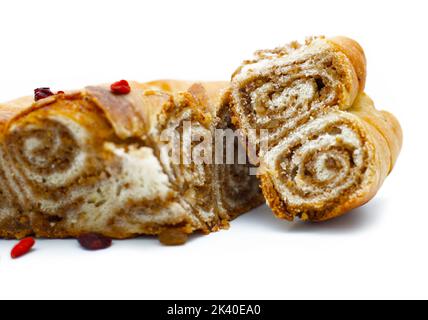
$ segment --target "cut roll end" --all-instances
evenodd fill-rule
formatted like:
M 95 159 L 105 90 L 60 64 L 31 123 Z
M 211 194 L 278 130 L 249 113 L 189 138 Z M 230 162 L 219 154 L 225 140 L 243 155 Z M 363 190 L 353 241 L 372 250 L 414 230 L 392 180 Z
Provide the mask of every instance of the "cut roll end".
M 337 44 L 322 37 L 309 39 L 304 46 L 296 43 L 274 50 L 257 52 L 255 59 L 244 63 L 235 74 L 232 80 L 232 93 L 235 115 L 239 125 L 247 135 L 251 143 L 256 146 L 265 143 L 274 146 L 295 129 L 315 117 L 337 109 L 344 110 L 351 108 L 362 86 L 358 78 L 361 77 L 361 82 L 365 81 L 365 68 L 361 67 L 357 70 L 347 52 L 352 51 L 360 52 L 358 63 L 362 63 L 364 54 L 357 49 L 357 44 L 344 38 L 338 38 Z M 269 136 L 259 139 L 251 135 L 251 129 L 269 130 Z M 348 41 L 353 46 L 347 48 Z
M 352 39 L 345 37 L 341 36 L 329 39 L 330 43 L 334 44 L 337 48 L 345 54 L 351 62 L 354 68 L 358 78 L 359 84 L 359 92 L 363 92 L 365 88 L 366 79 L 367 75 L 367 62 L 364 50 L 359 43 Z
M 258 51 L 254 59 L 244 63 L 233 76 L 231 89 L 234 115 L 238 125 L 258 152 L 261 164 L 260 173 L 264 195 L 270 206 L 278 217 L 289 220 L 296 218 L 313 221 L 324 221 L 341 215 L 373 198 L 392 169 L 400 151 L 402 142 L 401 126 L 391 114 L 376 110 L 371 99 L 363 93 L 366 79 L 366 57 L 360 45 L 352 39 L 341 37 L 330 39 L 317 37 L 308 39 L 305 44 L 294 43 L 277 49 Z M 263 135 L 253 134 L 263 131 Z
M 264 173 L 269 177 L 264 179 L 263 189 L 271 205 L 278 216 L 290 220 L 296 217 L 311 221 L 324 221 L 341 215 L 369 201 L 375 194 L 389 172 L 390 163 L 389 159 L 390 155 L 381 153 L 387 149 L 386 143 L 375 129 L 360 121 L 356 116 L 343 112 L 338 112 L 319 118 L 304 125 L 275 148 L 270 151 L 265 159 L 266 167 Z M 276 191 L 283 204 L 278 204 L 278 198 L 268 196 Z

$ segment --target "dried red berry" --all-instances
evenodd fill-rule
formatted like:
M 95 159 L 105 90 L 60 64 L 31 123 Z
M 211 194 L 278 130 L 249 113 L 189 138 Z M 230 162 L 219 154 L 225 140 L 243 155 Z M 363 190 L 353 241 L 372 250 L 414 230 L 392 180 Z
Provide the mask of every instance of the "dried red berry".
M 123 80 L 116 82 L 111 85 L 111 91 L 115 94 L 128 94 L 131 92 L 131 88 L 128 82 L 129 81 Z
M 40 101 L 38 100 L 44 99 L 50 96 L 53 96 L 54 94 L 50 89 L 50 88 L 45 87 L 47 88 L 38 88 L 34 90 L 35 94 L 35 101 Z
M 11 253 L 11 257 L 14 259 L 18 258 L 28 253 L 32 248 L 35 244 L 35 240 L 32 238 L 26 238 L 22 240 L 12 249 Z
M 88 250 L 100 250 L 108 248 L 112 245 L 112 239 L 103 236 L 98 234 L 92 233 L 88 233 L 90 234 L 85 234 L 81 235 L 78 239 L 79 242 L 82 247 Z

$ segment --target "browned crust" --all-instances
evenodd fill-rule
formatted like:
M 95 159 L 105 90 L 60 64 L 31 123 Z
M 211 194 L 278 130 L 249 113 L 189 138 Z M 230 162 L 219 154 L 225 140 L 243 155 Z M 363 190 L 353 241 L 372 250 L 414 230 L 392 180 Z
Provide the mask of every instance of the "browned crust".
M 3 129 L 7 124 L 12 119 L 32 105 L 34 101 L 33 98 L 29 97 L 25 97 L 19 99 L 2 104 L 0 104 L 0 134 L 3 130 Z
M 283 201 L 281 196 L 276 189 L 269 175 L 265 174 L 260 176 L 262 187 L 263 194 L 269 206 L 277 217 L 283 219 L 290 221 L 294 221 L 294 216 L 287 211 L 285 202 Z
M 70 230 L 57 230 L 53 231 L 43 227 L 43 225 L 37 225 L 39 226 L 22 228 L 21 229 L 0 227 L 0 238 L 7 239 L 21 239 L 32 236 L 39 238 L 54 239 L 64 239 L 77 238 L 85 234 L 87 232 Z M 137 233 L 127 233 L 122 231 L 112 230 L 106 230 L 96 233 L 107 237 L 119 240 L 132 239 L 142 235 L 151 236 L 156 236 L 164 232 L 167 232 L 171 229 L 178 230 L 184 234 L 191 234 L 195 232 L 190 221 L 176 224 L 164 225 L 152 224 L 148 224 Z M 203 233 L 203 230 L 198 230 Z
M 92 100 L 105 114 L 109 121 L 113 126 L 117 135 L 123 139 L 134 137 L 140 137 L 144 135 L 146 125 L 144 121 L 144 116 L 140 107 L 138 107 L 138 103 L 142 96 L 141 90 L 133 89 L 129 95 L 114 95 L 109 89 L 102 87 L 95 87 L 91 86 L 86 88 L 86 93 Z
M 385 137 L 390 147 L 391 153 L 391 166 L 390 173 L 395 166 L 402 149 L 404 136 L 403 135 L 403 130 L 399 121 L 394 115 L 387 111 L 381 111 L 387 127 L 389 127 L 390 131 L 382 130 L 380 132 L 386 132 Z
M 399 122 L 395 116 L 386 111 L 379 111 L 374 107 L 374 103 L 370 97 L 365 94 L 360 94 L 355 104 L 349 111 L 363 120 L 375 128 L 383 137 L 387 142 L 391 155 L 391 164 L 389 172 L 391 172 L 394 167 L 402 148 L 403 142 L 403 131 Z
M 202 86 L 210 102 L 216 102 L 219 97 L 220 99 L 222 90 L 227 89 L 231 83 L 222 81 L 214 82 L 207 82 L 189 81 L 167 80 L 160 80 L 142 84 L 146 87 L 156 88 L 167 93 L 174 94 L 180 92 L 185 92 L 195 85 Z
M 337 37 L 329 39 L 329 42 L 334 45 L 334 47 L 345 54 L 351 62 L 354 68 L 358 78 L 359 84 L 359 92 L 363 92 L 365 88 L 366 79 L 367 75 L 367 62 L 365 54 L 363 49 L 359 43 L 352 39 L 345 37 L 339 36 L 341 37 Z

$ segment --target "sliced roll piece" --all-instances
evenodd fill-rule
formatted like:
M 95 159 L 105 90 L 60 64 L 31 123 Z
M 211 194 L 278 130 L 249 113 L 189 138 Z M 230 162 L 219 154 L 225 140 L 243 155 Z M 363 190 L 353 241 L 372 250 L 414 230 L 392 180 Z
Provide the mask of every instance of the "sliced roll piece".
M 216 177 L 216 202 L 219 207 L 219 215 L 225 220 L 232 220 L 244 212 L 246 212 L 266 202 L 265 201 L 256 176 L 256 167 L 250 164 L 250 159 L 247 157 L 245 149 L 240 142 L 241 138 L 240 132 L 236 126 L 232 123 L 231 104 L 231 99 L 230 92 L 228 89 L 223 96 L 217 113 L 217 117 L 215 127 L 217 131 L 214 134 L 216 141 L 216 154 L 217 162 L 219 162 L 218 156 L 221 155 L 223 165 L 216 165 L 215 173 Z M 233 155 L 229 152 L 233 149 Z M 246 163 L 249 165 L 242 165 Z
M 95 86 L 76 92 L 55 95 L 34 103 L 29 97 L 0 105 L 0 237 L 19 238 L 31 235 L 50 238 L 78 237 L 87 233 L 95 233 L 114 238 L 128 238 L 144 234 L 159 235 L 164 239 L 174 239 L 170 234 L 189 234 L 196 231 L 208 233 L 227 225 L 229 216 L 221 215 L 212 195 L 217 187 L 215 177 L 216 166 L 210 165 L 190 166 L 181 172 L 188 177 L 186 181 L 178 179 L 179 175 L 171 174 L 167 165 L 169 155 L 162 154 L 162 147 L 159 135 L 165 127 L 165 119 L 174 117 L 178 110 L 184 110 L 189 106 L 181 99 L 194 97 L 187 91 L 188 83 L 164 82 L 145 84 L 131 83 L 131 93 L 124 95 L 113 94 L 108 86 Z M 194 126 L 213 130 L 215 123 L 215 113 L 198 109 L 201 105 L 196 100 L 189 103 L 196 114 L 200 112 L 201 118 L 189 116 Z M 208 88 L 215 87 L 220 96 L 224 84 L 208 84 Z M 191 200 L 207 201 L 205 207 Z
M 366 76 L 366 59 L 362 47 L 353 40 L 342 37 L 330 39 L 320 37 L 310 39 L 303 45 L 295 42 L 282 48 L 257 52 L 254 59 L 243 64 L 233 76 L 231 89 L 234 119 L 258 154 L 259 172 L 263 191 L 268 203 L 278 217 L 290 220 L 297 218 L 313 221 L 324 221 L 341 215 L 364 204 L 373 198 L 393 168 L 402 146 L 402 130 L 396 118 L 389 113 L 376 110 L 373 102 L 364 92 Z
M 250 210 L 261 205 L 264 201 L 256 176 L 250 171 L 251 167 L 248 161 L 235 161 L 229 164 L 224 161 L 217 162 L 215 152 L 217 143 L 216 136 L 216 130 L 235 130 L 231 122 L 230 113 L 230 101 L 227 91 L 229 83 L 222 82 L 200 83 L 170 81 L 152 82 L 148 84 L 154 88 L 161 88 L 162 91 L 152 90 L 145 90 L 145 105 L 157 105 L 157 99 L 166 99 L 165 95 L 173 94 L 173 102 L 164 104 L 156 125 L 149 131 L 163 167 L 170 179 L 179 190 L 184 200 L 194 208 L 209 230 L 216 230 L 229 227 L 229 221 Z M 182 137 L 179 143 L 182 151 L 179 155 L 174 155 L 170 143 L 173 135 Z M 237 139 L 234 148 L 237 155 L 239 145 Z

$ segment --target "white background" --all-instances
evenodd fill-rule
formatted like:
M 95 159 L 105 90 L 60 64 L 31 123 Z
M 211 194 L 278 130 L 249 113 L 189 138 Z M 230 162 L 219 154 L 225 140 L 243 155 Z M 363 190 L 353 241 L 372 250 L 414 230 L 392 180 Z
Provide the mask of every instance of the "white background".
M 2 1 L 0 8 L 0 102 L 31 93 L 35 87 L 50 86 L 56 90 L 76 88 L 125 78 L 146 81 L 161 78 L 209 80 L 228 80 L 235 69 L 257 49 L 269 48 L 312 35 L 346 35 L 357 39 L 366 50 L 369 63 L 367 90 L 379 107 L 393 111 L 401 121 L 405 134 L 405 144 L 396 169 L 372 202 L 342 218 L 322 224 L 289 223 L 276 220 L 268 209 L 263 207 L 234 221 L 230 230 L 204 237 L 196 236 L 185 246 L 171 248 L 162 246 L 153 238 L 116 242 L 110 250 L 93 253 L 81 250 L 75 241 L 38 241 L 35 252 L 13 262 L 8 255 L 15 242 L 0 240 L 0 298 L 96 298 L 199 299 L 400 298 L 428 298 L 428 246 L 427 129 L 428 53 L 427 36 L 427 1 L 280 1 L 267 0 L 253 1 L 124 0 L 22 1 Z

